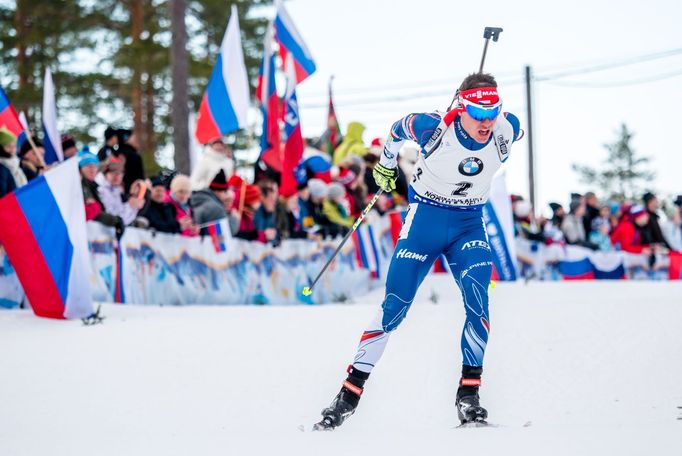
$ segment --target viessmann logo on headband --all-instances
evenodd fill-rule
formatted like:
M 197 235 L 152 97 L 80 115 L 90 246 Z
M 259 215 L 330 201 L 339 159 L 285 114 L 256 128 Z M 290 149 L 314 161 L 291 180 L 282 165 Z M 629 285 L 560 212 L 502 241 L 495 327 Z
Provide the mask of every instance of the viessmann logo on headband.
M 493 87 L 486 87 L 484 88 L 477 88 L 465 90 L 460 92 L 460 96 L 464 99 L 470 102 L 483 105 L 491 105 L 499 102 L 499 95 L 497 89 Z

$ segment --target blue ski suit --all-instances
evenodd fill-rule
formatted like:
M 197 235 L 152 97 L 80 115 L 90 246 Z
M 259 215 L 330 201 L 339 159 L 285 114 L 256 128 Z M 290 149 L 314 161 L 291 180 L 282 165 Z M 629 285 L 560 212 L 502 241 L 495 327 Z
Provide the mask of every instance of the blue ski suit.
M 488 291 L 492 269 L 492 256 L 481 210 L 487 200 L 493 176 L 508 156 L 512 143 L 520 137 L 519 121 L 513 114 L 505 113 L 497 118 L 489 141 L 484 144 L 474 141 L 463 129 L 458 115 L 444 128 L 443 117 L 440 113 L 409 114 L 394 124 L 381 159 L 383 166 L 397 167 L 397 153 L 405 140 L 416 141 L 422 148 L 409 189 L 409 206 L 388 271 L 385 297 L 380 310 L 362 336 L 353 364 L 353 368 L 369 373 L 383 354 L 390 333 L 398 327 L 408 312 L 417 290 L 437 258 L 443 254 L 462 293 L 466 314 L 461 340 L 463 365 L 482 366 L 489 332 Z M 424 147 L 438 135 L 439 145 L 429 151 Z

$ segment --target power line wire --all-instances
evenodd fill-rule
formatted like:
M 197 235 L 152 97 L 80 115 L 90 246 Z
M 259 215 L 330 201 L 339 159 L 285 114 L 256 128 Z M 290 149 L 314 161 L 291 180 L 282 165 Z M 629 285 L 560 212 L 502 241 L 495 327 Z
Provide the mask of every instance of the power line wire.
M 581 64 L 576 68 L 570 68 L 576 65 L 572 64 L 548 74 L 542 74 L 544 70 L 536 70 L 534 80 L 538 82 L 543 82 L 564 77 L 602 71 L 670 57 L 682 54 L 682 47 L 669 50 L 637 56 L 589 66 Z M 414 88 L 415 89 L 426 86 L 452 84 L 452 78 L 441 78 L 431 80 L 380 86 L 358 87 L 347 89 L 338 89 L 334 90 L 334 95 L 358 95 L 370 92 L 374 93 Z M 521 72 L 515 71 L 497 72 L 499 84 L 508 86 L 523 82 L 514 76 Z M 316 92 L 309 94 L 309 98 L 326 97 L 327 92 Z M 416 98 L 433 96 L 434 91 L 423 94 L 415 94 L 408 97 Z M 347 104 L 357 105 L 365 103 L 356 102 L 340 101 L 338 105 Z M 395 97 L 385 95 L 378 100 L 390 100 Z M 450 85 L 448 89 L 444 88 L 437 95 L 444 94 L 446 90 L 451 90 Z M 505 76 L 509 76 L 512 82 L 504 81 Z
M 642 55 L 626 59 L 590 66 L 585 66 L 544 75 L 536 73 L 532 80 L 559 86 L 593 88 L 618 87 L 644 83 L 678 76 L 682 70 L 634 80 L 611 83 L 583 82 L 585 83 L 567 81 L 563 83 L 554 80 L 574 75 L 592 73 L 641 63 L 654 60 L 666 58 L 682 54 L 682 47 L 670 50 Z M 335 105 L 339 107 L 358 106 L 374 104 L 391 104 L 411 100 L 452 95 L 452 87 L 441 89 L 397 95 L 384 95 L 366 98 L 346 100 L 336 98 Z M 367 91 L 379 92 L 409 87 L 417 84 L 428 85 L 428 82 L 419 83 L 401 84 L 379 88 L 373 87 L 351 89 L 349 93 L 361 94 Z M 305 109 L 325 109 L 329 106 L 327 100 L 309 103 L 303 103 L 301 107 Z M 505 79 L 498 79 L 500 84 L 506 87 L 521 84 L 525 81 L 517 77 Z M 509 71 L 501 74 L 511 74 Z
M 637 79 L 625 81 L 611 82 L 605 82 L 601 83 L 593 82 L 563 81 L 558 81 L 548 80 L 542 82 L 544 83 L 557 86 L 572 88 L 614 88 L 642 84 L 666 79 L 682 75 L 682 69 L 678 69 L 674 71 Z
M 570 70 L 561 71 L 553 74 L 545 75 L 536 75 L 534 78 L 535 81 L 544 81 L 561 78 L 578 74 L 584 74 L 602 71 L 636 64 L 649 61 L 670 57 L 677 55 L 682 54 L 682 48 L 677 48 L 666 51 L 643 55 L 623 60 Z

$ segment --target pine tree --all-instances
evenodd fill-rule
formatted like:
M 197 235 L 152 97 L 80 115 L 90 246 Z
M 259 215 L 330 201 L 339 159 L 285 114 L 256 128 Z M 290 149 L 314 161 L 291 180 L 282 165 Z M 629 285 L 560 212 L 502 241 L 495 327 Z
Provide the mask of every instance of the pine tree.
M 52 72 L 60 105 L 69 103 L 69 92 L 63 89 L 67 81 L 78 79 L 79 75 L 70 64 L 70 59 L 77 51 L 93 46 L 92 39 L 82 32 L 88 27 L 88 16 L 80 7 L 78 0 L 16 0 L 15 5 L 0 4 L 0 83 L 7 91 L 17 111 L 25 111 L 33 128 L 40 129 L 40 108 L 42 104 L 42 88 L 45 69 L 49 66 Z
M 576 164 L 572 165 L 573 170 L 579 174 L 582 182 L 594 185 L 604 191 L 609 198 L 622 201 L 635 199 L 642 193 L 643 183 L 651 181 L 656 174 L 646 169 L 646 165 L 650 162 L 650 157 L 639 157 L 631 147 L 630 142 L 634 134 L 628 129 L 626 125 L 622 124 L 618 138 L 614 143 L 604 145 L 608 152 L 607 158 L 604 162 L 602 169 Z
M 140 140 L 140 151 L 148 172 L 159 168 L 154 159 L 157 151 L 171 141 L 172 90 L 170 62 L 171 38 L 171 0 L 17 0 L 13 6 L 0 3 L 0 82 L 7 91 L 16 108 L 26 111 L 32 124 L 39 128 L 44 68 L 50 65 L 56 86 L 60 125 L 81 141 L 102 140 L 92 136 L 93 129 L 107 125 L 135 128 Z M 189 62 L 188 96 L 191 109 L 197 110 L 217 56 L 233 2 L 238 6 L 247 70 L 254 88 L 268 13 L 262 6 L 271 4 L 271 0 L 186 0 Z M 244 132 L 237 135 L 238 143 L 243 146 L 251 141 Z

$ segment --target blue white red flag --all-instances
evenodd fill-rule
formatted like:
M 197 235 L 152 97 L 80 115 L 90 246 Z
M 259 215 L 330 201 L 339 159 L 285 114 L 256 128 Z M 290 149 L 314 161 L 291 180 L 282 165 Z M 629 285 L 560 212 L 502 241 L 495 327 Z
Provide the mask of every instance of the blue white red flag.
M 54 86 L 50 69 L 46 67 L 43 91 L 43 118 L 44 140 L 45 157 L 44 158 L 46 164 L 50 164 L 55 162 L 64 160 L 61 139 L 57 126 L 57 110 L 55 96 Z
M 285 8 L 282 2 L 278 1 L 276 4 L 277 12 L 274 23 L 276 39 L 279 45 L 279 51 L 283 62 L 287 61 L 288 56 L 292 56 L 296 77 L 296 82 L 299 83 L 315 72 L 316 66 L 314 61 L 308 49 Z
M 285 142 L 284 157 L 282 165 L 282 169 L 280 193 L 286 197 L 294 195 L 297 191 L 297 180 L 295 174 L 295 170 L 299 163 L 303 155 L 304 145 L 301 130 L 296 91 L 296 77 L 294 73 L 293 57 L 289 54 L 285 63 L 287 72 L 287 90 L 285 96 Z
M 558 263 L 558 270 L 564 280 L 581 280 L 604 279 L 614 280 L 623 279 L 625 275 L 624 259 L 622 254 L 616 254 L 613 252 L 595 252 L 584 247 L 570 245 L 565 247 L 563 256 Z
M 227 251 L 226 243 L 225 239 L 226 235 L 225 233 L 229 233 L 229 229 L 224 225 L 224 219 L 211 224 L 205 227 L 211 239 L 212 244 L 216 252 L 219 253 Z
M 48 171 L 0 200 L 0 240 L 15 270 L 35 314 L 39 316 L 62 319 L 67 318 L 84 318 L 94 313 L 90 285 L 91 270 L 86 231 L 84 202 L 77 159 L 69 161 Z
M 0 86 L 0 128 L 4 128 L 14 135 L 19 143 L 18 139 L 23 132 L 24 128 L 17 114 L 4 90 Z
M 203 96 L 199 110 L 195 134 L 198 141 L 202 144 L 207 144 L 217 138 L 235 131 L 246 126 L 249 103 L 249 86 L 246 68 L 244 60 L 236 5 L 232 5 L 231 18 L 228 23 L 217 60 L 212 72 L 206 91 Z
M 483 216 L 488 236 L 489 245 L 491 249 L 493 261 L 493 279 L 503 281 L 513 281 L 517 280 L 516 259 L 516 251 L 513 230 L 513 216 L 509 194 L 507 191 L 504 173 L 500 173 L 492 180 L 490 198 L 483 208 Z
M 272 47 L 274 30 L 272 24 L 269 24 L 266 33 L 263 57 L 260 65 L 256 95 L 263 116 L 262 133 L 260 143 L 260 158 L 275 170 L 280 171 L 282 166 L 280 126 L 280 102 L 277 96 L 275 78 L 275 54 Z
M 372 226 L 367 224 L 361 226 L 353 233 L 352 238 L 355 248 L 357 264 L 361 267 L 369 270 L 373 278 L 379 278 L 381 273 L 379 257 Z

